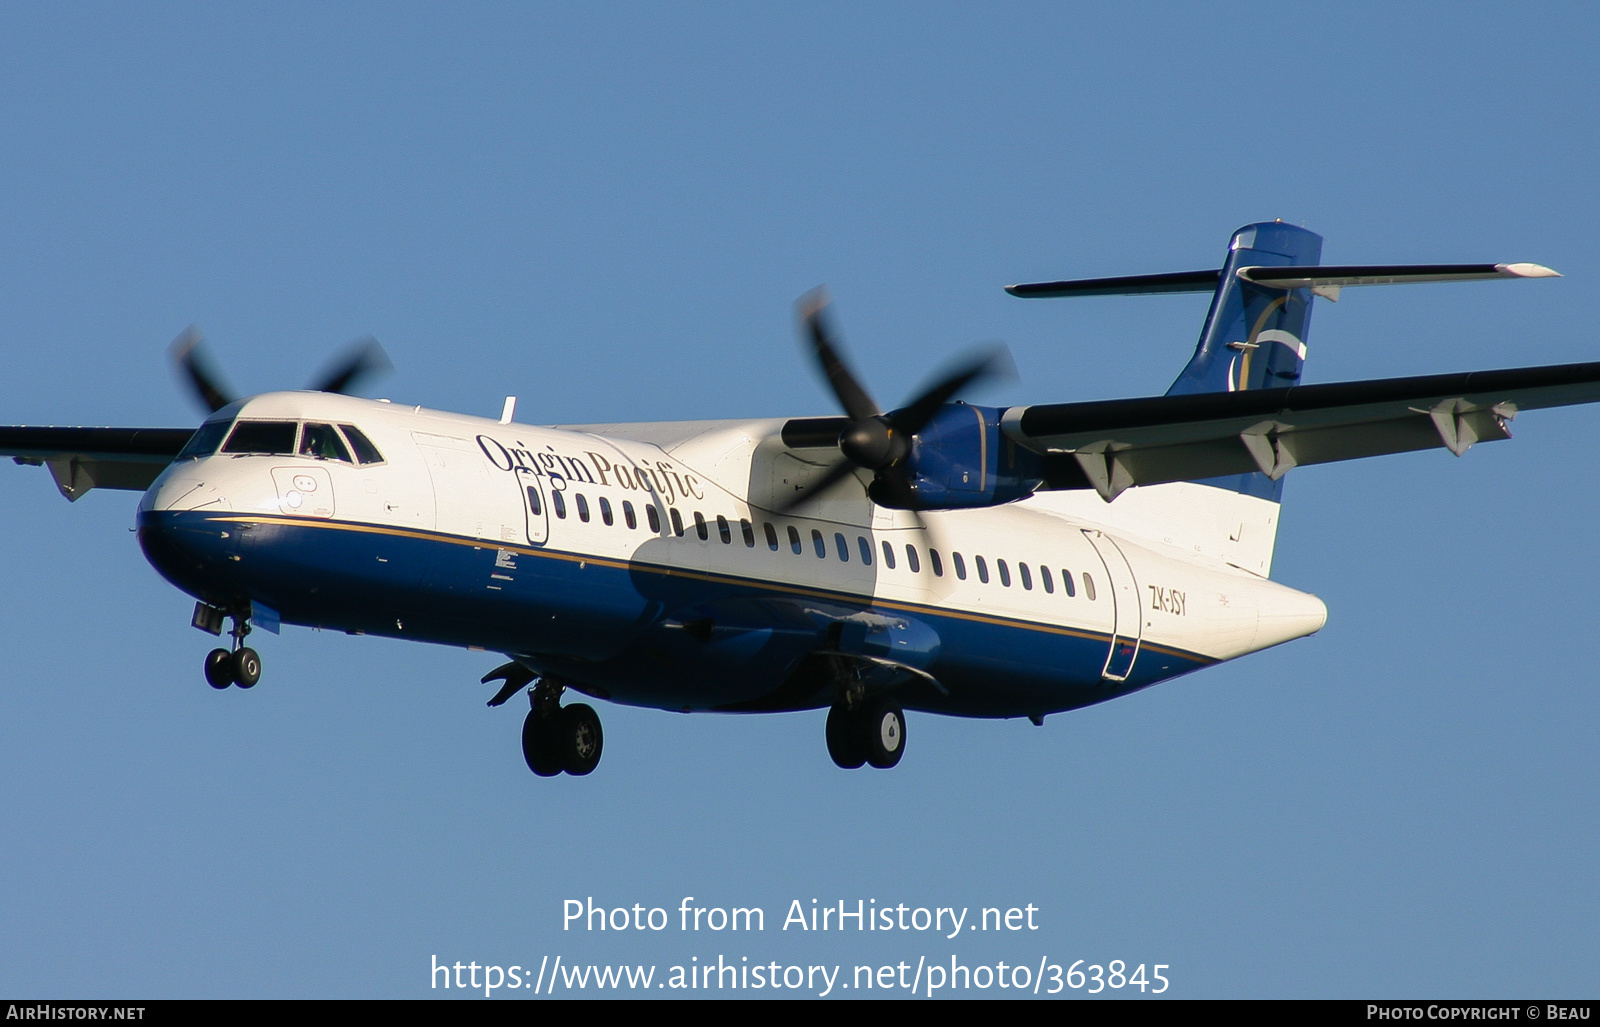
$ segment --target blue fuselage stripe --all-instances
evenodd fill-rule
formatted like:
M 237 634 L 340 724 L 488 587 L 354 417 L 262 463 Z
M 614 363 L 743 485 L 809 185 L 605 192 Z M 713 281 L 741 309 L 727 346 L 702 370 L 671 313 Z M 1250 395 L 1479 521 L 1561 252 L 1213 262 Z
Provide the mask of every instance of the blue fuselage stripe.
M 1094 631 L 753 578 L 386 526 L 304 518 L 188 512 L 148 512 L 141 515 L 140 538 L 150 562 L 175 585 L 207 602 L 234 609 L 252 600 L 271 606 L 289 623 L 487 649 L 521 656 L 581 688 L 622 703 L 670 709 L 733 708 L 762 701 L 792 672 L 800 653 L 776 631 L 705 641 L 661 628 L 706 604 L 771 600 L 815 602 L 913 617 L 935 630 L 943 646 L 929 671 L 945 687 L 907 686 L 901 699 L 907 707 L 968 716 L 1014 716 L 1047 713 L 1097 703 L 1216 662 L 1198 654 L 1146 643 L 1125 683 L 1100 680 L 1110 638 Z M 784 699 L 789 707 L 825 705 L 829 697 L 801 692 Z

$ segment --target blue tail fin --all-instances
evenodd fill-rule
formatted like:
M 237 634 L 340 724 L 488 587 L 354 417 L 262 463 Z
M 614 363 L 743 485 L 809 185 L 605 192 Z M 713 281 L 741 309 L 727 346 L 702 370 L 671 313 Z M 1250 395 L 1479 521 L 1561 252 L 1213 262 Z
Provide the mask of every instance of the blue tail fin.
M 1268 288 L 1242 279 L 1235 273 L 1241 267 L 1308 266 L 1320 264 L 1321 236 L 1301 228 L 1278 221 L 1245 226 L 1234 233 L 1194 356 L 1166 394 L 1170 395 L 1288 387 L 1298 383 L 1304 363 L 1312 302 L 1311 288 Z M 1205 480 L 1207 484 L 1279 502 L 1282 483 L 1257 472 Z

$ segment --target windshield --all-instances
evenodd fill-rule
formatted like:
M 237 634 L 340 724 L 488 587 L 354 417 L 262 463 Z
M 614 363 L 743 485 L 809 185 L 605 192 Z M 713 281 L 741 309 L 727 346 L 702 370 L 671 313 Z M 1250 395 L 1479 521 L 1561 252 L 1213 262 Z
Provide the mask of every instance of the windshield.
M 294 455 L 297 421 L 240 421 L 222 448 L 222 452 L 240 454 L 276 454 Z
M 209 420 L 200 426 L 177 456 L 178 460 L 209 456 L 214 453 L 233 422 L 232 415 L 220 419 Z

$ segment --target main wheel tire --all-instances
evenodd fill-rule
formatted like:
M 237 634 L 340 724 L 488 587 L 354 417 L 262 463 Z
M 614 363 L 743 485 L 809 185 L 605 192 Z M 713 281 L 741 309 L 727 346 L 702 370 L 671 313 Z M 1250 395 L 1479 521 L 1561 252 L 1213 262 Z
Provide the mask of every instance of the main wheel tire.
M 560 735 L 562 744 L 564 769 L 573 776 L 582 776 L 591 773 L 597 766 L 603 751 L 603 734 L 597 713 L 588 704 L 575 704 L 563 708 L 560 712 Z
M 856 717 L 841 704 L 831 707 L 827 717 L 825 732 L 828 751 L 834 763 L 842 769 L 858 769 L 866 762 L 866 754 L 859 740 L 860 726 Z
M 262 668 L 260 657 L 254 650 L 248 647 L 243 647 L 232 654 L 231 662 L 234 681 L 242 688 L 251 688 L 259 681 Z
M 530 771 L 541 777 L 557 776 L 563 768 L 557 728 L 558 715 L 542 715 L 537 711 L 530 711 L 524 723 L 522 735 L 523 754 Z
M 886 769 L 894 767 L 899 761 L 904 751 L 906 735 L 904 715 L 899 703 L 885 699 L 869 705 L 862 711 L 861 728 L 861 739 L 868 763 L 877 768 Z
M 215 689 L 225 689 L 234 683 L 234 673 L 231 653 L 227 649 L 218 648 L 211 651 L 205 659 L 205 679 Z

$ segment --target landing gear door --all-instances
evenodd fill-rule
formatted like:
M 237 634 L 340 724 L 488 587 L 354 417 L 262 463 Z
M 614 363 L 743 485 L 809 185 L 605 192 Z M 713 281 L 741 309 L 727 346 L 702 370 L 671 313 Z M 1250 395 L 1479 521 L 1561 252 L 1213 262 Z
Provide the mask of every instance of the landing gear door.
M 1114 539 L 1096 530 L 1084 529 L 1083 533 L 1099 557 L 1111 586 L 1111 596 L 1113 603 L 1113 627 L 1106 662 L 1102 671 L 1102 679 L 1111 682 L 1122 682 L 1129 678 L 1140 649 L 1144 617 L 1142 605 L 1139 600 L 1137 583 L 1131 565 Z
M 526 515 L 526 531 L 529 544 L 544 544 L 548 537 L 548 509 L 539 476 L 519 474 L 516 479 L 519 483 L 523 508 Z

